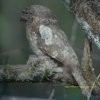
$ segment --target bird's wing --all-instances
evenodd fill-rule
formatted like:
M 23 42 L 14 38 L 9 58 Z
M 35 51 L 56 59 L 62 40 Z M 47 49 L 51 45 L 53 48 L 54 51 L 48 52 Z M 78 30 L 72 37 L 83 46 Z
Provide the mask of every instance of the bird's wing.
M 65 34 L 62 30 L 61 31 L 57 25 L 57 27 L 53 25 L 49 26 L 50 27 L 43 25 L 42 24 L 39 28 L 39 32 L 41 37 L 41 39 L 40 38 L 38 43 L 38 44 L 41 50 L 48 55 L 53 58 L 64 64 L 67 63 L 72 63 L 70 62 L 72 58 L 72 61 L 74 57 L 75 59 L 77 58 L 76 55 L 73 50 L 69 43 L 67 38 Z M 41 40 L 41 43 L 40 41 Z
M 86 88 L 87 89 L 81 88 L 81 86 L 87 86 L 87 82 L 84 79 L 81 72 L 79 62 L 77 57 L 74 51 L 70 45 L 67 38 L 64 33 L 64 32 L 60 30 L 60 29 L 55 26 L 49 26 L 51 27 L 43 26 L 42 26 L 39 31 L 41 35 L 42 39 L 41 42 L 38 43 L 40 43 L 39 46 L 42 51 L 43 52 L 47 54 L 51 57 L 62 63 L 65 67 L 63 67 L 64 69 L 64 76 L 68 78 L 69 77 L 68 75 L 69 73 L 70 71 L 79 85 L 80 87 L 82 91 L 83 94 L 84 92 L 84 95 L 87 95 L 89 91 L 89 90 L 90 89 Z M 69 70 L 69 72 L 67 71 Z M 67 72 L 68 74 L 66 74 Z

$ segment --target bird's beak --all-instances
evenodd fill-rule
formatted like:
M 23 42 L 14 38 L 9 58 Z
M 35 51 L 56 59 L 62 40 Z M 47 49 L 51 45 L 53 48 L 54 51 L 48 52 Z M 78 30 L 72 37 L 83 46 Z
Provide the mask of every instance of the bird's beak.
M 25 13 L 25 10 L 22 10 L 22 13 Z
M 28 19 L 26 19 L 28 18 L 22 15 L 20 18 L 20 22 L 21 21 L 27 22 Z

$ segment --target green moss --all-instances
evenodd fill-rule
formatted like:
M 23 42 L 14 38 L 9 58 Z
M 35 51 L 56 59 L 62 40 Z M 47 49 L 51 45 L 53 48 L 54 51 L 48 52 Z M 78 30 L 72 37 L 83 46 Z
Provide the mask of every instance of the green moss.
M 46 76 L 50 74 L 48 73 L 50 73 L 48 69 L 47 68 L 44 72 L 43 76 Z
M 34 67 L 38 67 L 40 63 L 39 61 L 38 61 L 34 63 Z
M 30 75 L 32 75 L 34 72 L 35 71 L 31 70 L 27 69 L 27 73 Z

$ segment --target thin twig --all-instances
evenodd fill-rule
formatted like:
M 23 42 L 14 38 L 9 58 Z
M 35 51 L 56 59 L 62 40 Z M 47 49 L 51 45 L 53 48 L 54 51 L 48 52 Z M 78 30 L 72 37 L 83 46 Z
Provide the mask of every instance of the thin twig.
M 52 88 L 49 99 L 47 100 L 52 100 L 53 96 L 54 96 L 55 90 L 53 86 L 52 87 Z
M 71 37 L 70 39 L 70 43 L 73 47 L 75 41 L 77 32 L 78 24 L 76 20 L 75 20 L 72 27 Z

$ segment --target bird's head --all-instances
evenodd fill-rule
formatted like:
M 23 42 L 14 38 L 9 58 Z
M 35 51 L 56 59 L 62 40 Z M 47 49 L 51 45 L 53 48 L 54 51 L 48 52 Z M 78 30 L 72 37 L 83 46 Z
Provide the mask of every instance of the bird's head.
M 22 15 L 20 19 L 21 21 L 28 22 L 32 21 L 32 22 L 36 21 L 35 22 L 46 20 L 56 20 L 56 18 L 54 14 L 53 14 L 51 10 L 46 7 L 38 5 L 33 5 L 28 7 L 24 10 L 22 10 Z

